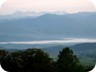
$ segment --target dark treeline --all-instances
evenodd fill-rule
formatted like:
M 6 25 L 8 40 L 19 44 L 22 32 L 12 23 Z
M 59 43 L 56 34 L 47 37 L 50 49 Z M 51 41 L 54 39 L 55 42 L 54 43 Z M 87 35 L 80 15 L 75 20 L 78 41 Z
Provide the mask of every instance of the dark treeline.
M 87 68 L 81 65 L 79 59 L 74 54 L 72 50 L 69 49 L 71 48 L 65 48 L 60 51 L 58 57 L 58 58 L 55 62 L 52 58 L 51 59 L 49 55 L 40 49 L 32 48 L 33 49 L 28 49 L 21 51 L 12 52 L 8 52 L 4 50 L 0 50 L 0 61 L 1 65 L 3 68 L 4 69 L 7 71 L 12 72 L 87 72 L 93 68 L 91 67 L 87 67 Z

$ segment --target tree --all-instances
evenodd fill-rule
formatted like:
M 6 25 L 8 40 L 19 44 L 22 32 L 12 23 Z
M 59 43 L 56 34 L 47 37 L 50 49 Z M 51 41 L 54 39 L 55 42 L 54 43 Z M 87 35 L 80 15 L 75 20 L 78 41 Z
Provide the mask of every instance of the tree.
M 9 72 L 18 72 L 19 71 L 19 67 L 20 59 L 19 61 L 20 57 L 19 59 L 21 52 L 22 54 L 22 51 L 18 51 L 16 52 L 8 53 L 2 60 L 1 64 L 2 68 Z
M 6 70 L 12 72 L 54 72 L 53 69 L 53 61 L 49 56 L 46 52 L 45 54 L 41 49 L 28 49 L 24 51 L 19 51 L 11 53 L 4 58 L 2 63 L 2 67 Z
M 25 69 L 28 69 L 24 71 L 28 72 L 53 72 L 52 69 L 53 71 L 53 67 L 52 64 L 53 66 L 53 61 L 49 56 L 46 52 L 45 54 L 41 49 L 28 49 L 24 52 L 23 56 L 21 56 L 24 62 L 23 65 Z
M 60 54 L 58 56 L 57 64 L 58 72 L 85 72 L 85 69 L 83 67 L 80 63 L 78 59 L 73 53 L 73 51 L 68 48 L 64 48 L 64 50 L 63 48 L 61 52 L 60 50 Z
M 9 53 L 4 50 L 0 50 L 0 63 L 4 57 Z

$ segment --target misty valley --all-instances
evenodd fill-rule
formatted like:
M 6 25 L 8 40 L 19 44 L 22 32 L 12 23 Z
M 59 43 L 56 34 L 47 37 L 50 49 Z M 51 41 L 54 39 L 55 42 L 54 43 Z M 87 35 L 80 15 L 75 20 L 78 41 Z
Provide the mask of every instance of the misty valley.
M 9 68 L 13 65 L 14 65 L 13 69 L 17 70 L 17 72 L 30 72 L 31 72 L 33 68 L 33 72 L 38 72 L 38 70 L 44 72 L 60 72 L 64 71 L 62 67 L 65 67 L 65 71 L 68 72 L 67 65 L 71 70 L 71 66 L 72 65 L 75 67 L 73 69 L 77 72 L 79 72 L 78 69 L 80 69 L 80 72 L 87 72 L 87 71 L 92 69 L 95 65 L 96 61 L 96 20 L 96 12 L 82 12 L 71 14 L 66 13 L 62 15 L 54 14 L 47 13 L 42 15 L 37 16 L 33 16 L 22 15 L 21 11 L 19 15 L 18 15 L 18 13 L 14 13 L 11 15 L 1 15 L 0 18 L 0 60 L 2 67 L 3 67 L 7 70 L 13 70 Z M 65 59 L 66 62 L 68 62 L 71 64 L 69 65 L 65 63 L 64 63 L 63 59 Z M 4 65 L 9 63 L 10 67 Z M 57 70 L 55 71 L 54 67 L 57 67 Z M 33 66 L 29 66 L 30 63 Z M 63 65 L 63 64 L 62 64 L 63 62 L 66 66 Z M 18 16 L 20 15 L 21 15 L 23 16 Z M 45 67 L 43 66 L 44 64 L 45 66 Z M 40 64 L 40 69 L 39 67 Z M 44 61 L 43 59 L 44 57 Z M 71 62 L 72 60 L 72 64 Z M 80 64 L 79 62 L 80 60 Z M 28 67 L 28 71 L 27 70 Z

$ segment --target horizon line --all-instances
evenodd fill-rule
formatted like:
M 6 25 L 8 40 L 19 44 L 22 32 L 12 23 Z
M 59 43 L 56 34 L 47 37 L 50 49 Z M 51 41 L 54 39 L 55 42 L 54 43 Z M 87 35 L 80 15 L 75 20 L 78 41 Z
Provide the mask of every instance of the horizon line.
M 42 15 L 47 14 L 54 14 L 58 15 L 71 14 L 84 13 L 96 13 L 96 11 L 81 11 L 72 13 L 64 11 L 53 11 L 55 12 L 43 11 L 38 12 L 36 11 L 14 11 L 14 12 L 7 14 L 0 14 L 1 15 L 3 16 L 8 15 L 12 15 L 16 13 L 19 13 L 17 14 L 22 13 L 28 13 L 26 14 L 30 13 L 29 14 L 35 13 L 33 14 L 40 14 L 41 12 Z

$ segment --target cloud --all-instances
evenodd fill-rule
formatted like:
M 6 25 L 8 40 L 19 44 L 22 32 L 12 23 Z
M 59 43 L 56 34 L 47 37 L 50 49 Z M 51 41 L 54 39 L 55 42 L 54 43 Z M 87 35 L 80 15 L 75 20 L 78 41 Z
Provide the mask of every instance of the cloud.
M 88 0 L 8 0 L 2 7 L 1 9 L 0 7 L 0 14 L 4 14 L 5 13 L 6 14 L 14 12 L 19 10 L 20 11 L 34 11 L 38 12 L 45 11 L 49 12 L 60 11 L 64 11 L 72 13 L 77 12 L 78 12 L 82 11 L 80 12 L 85 11 L 95 11 L 95 8 L 93 4 Z
M 20 41 L 18 42 L 13 41 L 15 42 L 0 42 L 0 44 L 56 44 L 57 42 L 57 44 L 61 43 L 59 44 L 64 43 L 84 43 L 88 42 L 91 43 L 96 42 L 96 39 L 92 39 L 82 38 L 65 38 L 67 39 L 57 40 L 51 40 L 37 41 L 29 41 L 25 42 L 27 41 L 23 42 L 25 41 L 21 42 Z

